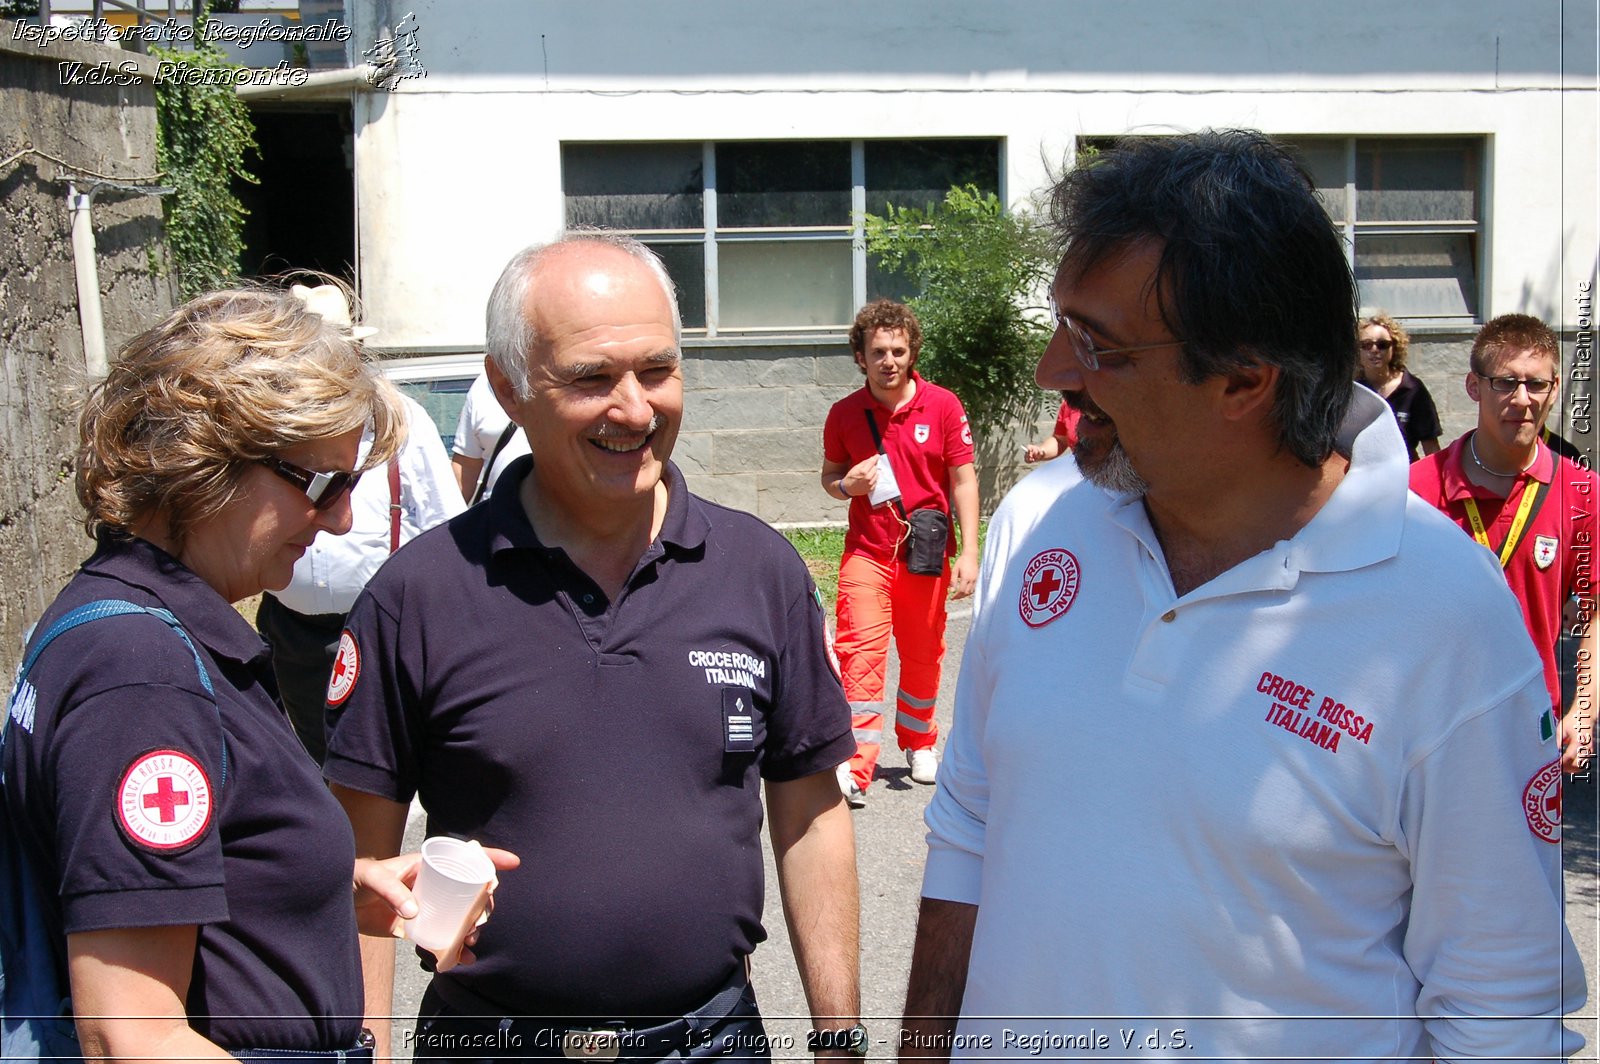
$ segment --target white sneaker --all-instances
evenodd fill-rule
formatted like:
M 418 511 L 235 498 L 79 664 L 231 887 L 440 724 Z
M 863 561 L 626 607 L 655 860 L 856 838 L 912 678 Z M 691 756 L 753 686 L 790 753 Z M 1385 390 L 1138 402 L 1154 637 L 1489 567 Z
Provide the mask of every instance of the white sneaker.
M 908 763 L 910 767 L 910 777 L 915 783 L 931 785 L 935 783 L 938 769 L 938 757 L 935 748 L 926 748 L 906 751 Z
M 836 770 L 836 776 L 841 793 L 845 797 L 848 807 L 854 809 L 863 808 L 865 804 L 865 794 L 856 784 L 850 771 L 850 763 L 846 762 L 839 765 Z

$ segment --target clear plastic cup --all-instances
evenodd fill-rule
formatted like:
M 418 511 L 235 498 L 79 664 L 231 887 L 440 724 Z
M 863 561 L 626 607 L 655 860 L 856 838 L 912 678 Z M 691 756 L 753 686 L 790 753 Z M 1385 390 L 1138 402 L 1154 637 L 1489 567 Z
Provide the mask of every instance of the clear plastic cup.
M 419 909 L 418 916 L 405 922 L 405 936 L 416 944 L 444 957 L 454 953 L 470 931 L 482 909 L 495 874 L 494 866 L 477 842 L 444 837 L 426 839 L 421 848 L 422 866 L 412 890 Z

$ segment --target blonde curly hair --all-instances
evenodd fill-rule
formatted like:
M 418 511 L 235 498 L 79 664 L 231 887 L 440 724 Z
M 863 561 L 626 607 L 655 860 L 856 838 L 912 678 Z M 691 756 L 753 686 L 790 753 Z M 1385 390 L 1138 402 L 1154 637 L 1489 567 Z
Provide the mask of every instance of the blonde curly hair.
M 1375 314 L 1362 318 L 1358 323 L 1357 336 L 1368 327 L 1373 326 L 1381 327 L 1389 333 L 1393 343 L 1390 353 L 1389 366 L 1393 371 L 1398 372 L 1405 369 L 1409 345 L 1409 334 L 1385 311 L 1379 311 Z
M 364 467 L 379 465 L 395 455 L 404 439 L 406 418 L 397 393 L 358 346 L 286 291 L 240 288 L 205 294 L 187 302 L 159 324 L 134 338 L 119 352 L 106 378 L 90 391 L 79 417 L 80 442 L 75 482 L 88 533 L 125 532 L 154 517 L 165 521 L 164 531 L 179 549 L 194 525 L 240 500 L 241 477 L 249 464 L 295 446 L 372 426 L 374 437 Z

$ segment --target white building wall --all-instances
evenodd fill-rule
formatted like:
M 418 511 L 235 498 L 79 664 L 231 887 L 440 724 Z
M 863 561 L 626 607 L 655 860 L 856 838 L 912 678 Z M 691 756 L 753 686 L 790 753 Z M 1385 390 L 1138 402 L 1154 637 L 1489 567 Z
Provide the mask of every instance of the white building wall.
M 688 140 L 985 136 L 1005 138 L 1003 192 L 1015 204 L 1049 185 L 1049 170 L 1071 156 L 1076 135 L 1249 125 L 1276 134 L 1467 134 L 1487 137 L 1485 316 L 1518 309 L 1571 325 L 1577 279 L 1594 277 L 1600 222 L 1597 212 L 1595 5 L 1576 2 L 1354 2 L 1314 10 L 1300 4 L 1019 0 L 973 5 L 946 0 L 904 0 L 867 8 L 840 0 L 758 4 L 735 0 L 673 5 L 611 0 L 580 5 L 516 0 L 420 0 L 402 6 L 353 0 L 357 39 L 374 39 L 407 12 L 415 12 L 425 76 L 356 100 L 360 286 L 369 311 L 395 346 L 434 349 L 481 344 L 483 299 L 502 264 L 518 247 L 556 234 L 563 222 L 559 144 L 569 140 Z

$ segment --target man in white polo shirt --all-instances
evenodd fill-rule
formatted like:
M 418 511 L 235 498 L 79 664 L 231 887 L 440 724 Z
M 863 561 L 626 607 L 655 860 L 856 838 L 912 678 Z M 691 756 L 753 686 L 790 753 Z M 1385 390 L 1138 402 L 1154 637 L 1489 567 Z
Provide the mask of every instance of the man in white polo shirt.
M 1407 489 L 1408 457 L 1384 402 L 1354 386 L 1355 292 L 1340 240 L 1294 161 L 1259 133 L 1131 138 L 1067 175 L 1053 197 L 1064 257 L 1051 289 L 1056 328 L 1037 375 L 1081 411 L 1076 462 L 1085 479 L 1046 466 L 1008 496 L 990 526 L 939 789 L 928 809 L 929 848 L 901 1056 L 1246 1060 L 1551 1059 L 1584 1045 L 1560 1018 L 1584 1002 L 1584 977 L 1562 917 L 1558 749 L 1538 728 L 1549 697 L 1515 603 L 1489 556 Z

